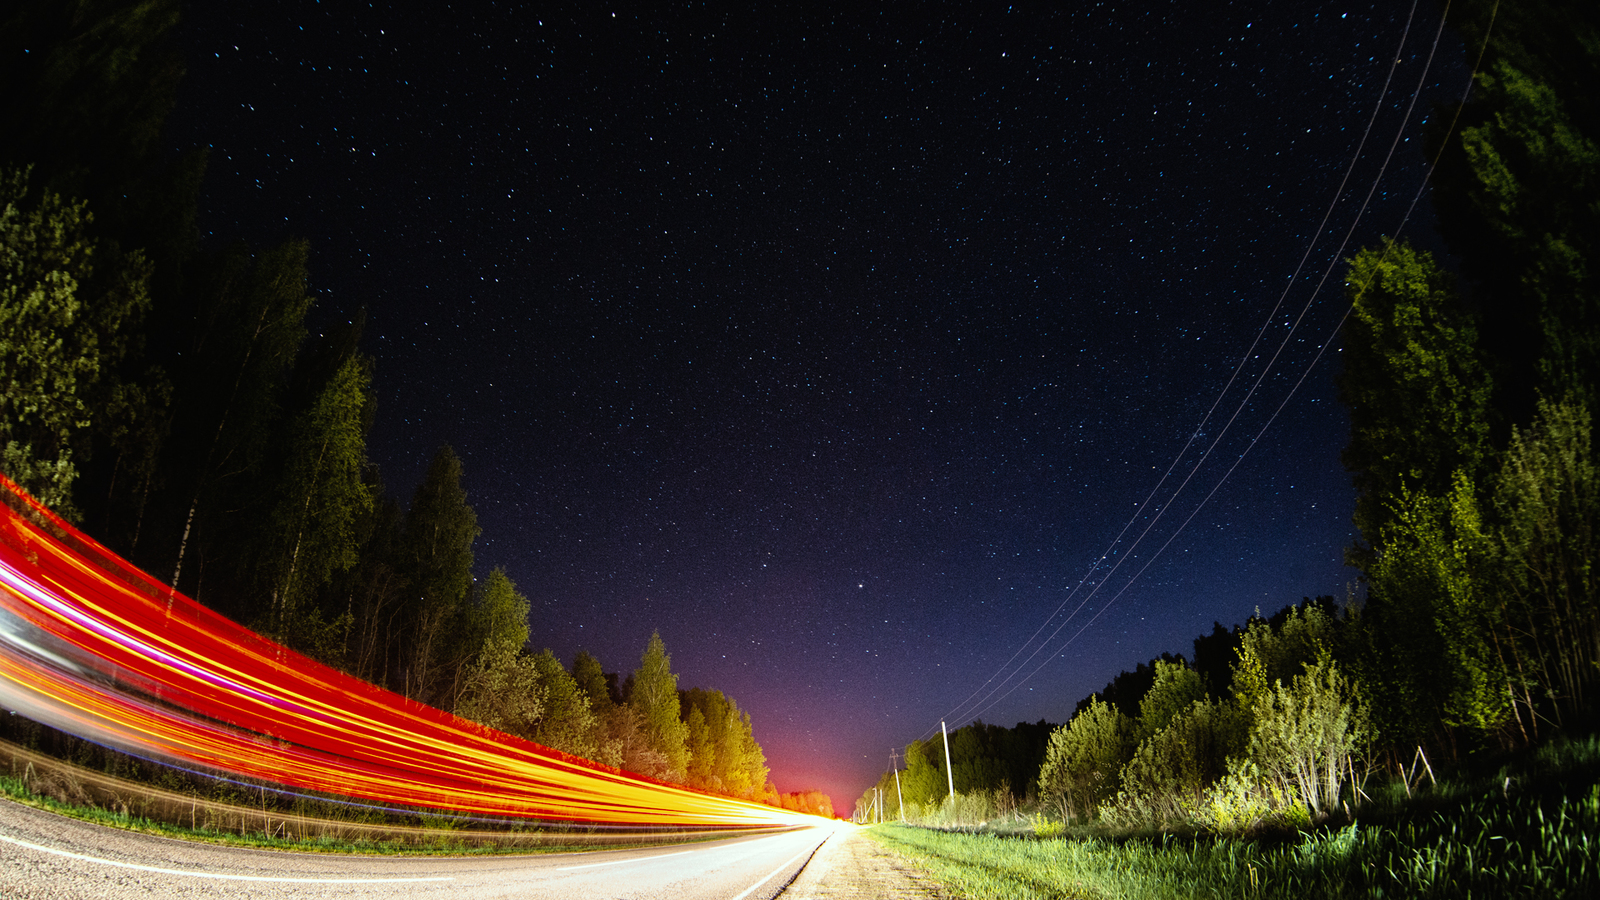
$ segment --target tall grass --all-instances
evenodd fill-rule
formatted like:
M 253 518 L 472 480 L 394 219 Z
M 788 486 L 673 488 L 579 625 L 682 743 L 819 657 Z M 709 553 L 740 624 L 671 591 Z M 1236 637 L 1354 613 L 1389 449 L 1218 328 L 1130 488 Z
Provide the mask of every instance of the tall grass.
M 881 842 L 919 860 L 964 897 L 1009 899 L 1043 897 L 1126 898 L 1244 897 L 1313 900 L 1317 898 L 1600 897 L 1600 740 L 1548 748 L 1528 763 L 1467 784 L 1456 782 L 1408 799 L 1399 784 L 1353 824 L 1257 838 L 1196 834 L 1070 839 L 951 833 L 887 825 L 869 832 Z

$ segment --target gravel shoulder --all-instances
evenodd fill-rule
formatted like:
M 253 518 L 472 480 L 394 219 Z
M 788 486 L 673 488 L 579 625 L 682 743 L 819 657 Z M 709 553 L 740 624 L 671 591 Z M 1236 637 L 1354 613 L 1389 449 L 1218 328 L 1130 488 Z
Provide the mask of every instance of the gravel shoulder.
M 807 866 L 780 896 L 785 900 L 946 900 L 955 896 L 915 864 L 871 839 L 861 829 L 840 829 L 818 849 Z

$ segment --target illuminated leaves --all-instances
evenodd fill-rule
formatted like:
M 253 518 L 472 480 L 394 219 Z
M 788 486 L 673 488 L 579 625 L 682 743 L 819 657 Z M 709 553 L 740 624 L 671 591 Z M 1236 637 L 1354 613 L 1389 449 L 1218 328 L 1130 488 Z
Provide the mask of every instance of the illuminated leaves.
M 50 507 L 69 517 L 77 515 L 70 492 L 87 448 L 85 433 L 108 400 L 101 383 L 114 386 L 113 371 L 120 361 L 126 346 L 118 331 L 137 324 L 149 306 L 146 284 L 150 270 L 139 253 L 113 260 L 112 270 L 96 278 L 94 241 L 88 233 L 92 218 L 86 206 L 47 192 L 36 201 L 30 199 L 26 172 L 0 171 L 0 455 L 5 472 Z

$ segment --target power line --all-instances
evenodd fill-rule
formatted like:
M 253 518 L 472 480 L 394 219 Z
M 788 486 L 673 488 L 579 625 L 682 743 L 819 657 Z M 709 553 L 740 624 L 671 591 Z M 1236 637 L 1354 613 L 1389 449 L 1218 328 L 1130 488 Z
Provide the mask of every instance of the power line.
M 1184 446 L 1175 457 L 1168 469 L 1120 532 L 1053 612 L 1048 616 L 1030 638 L 1022 644 L 1007 662 L 1003 665 L 959 705 L 946 714 L 946 718 L 956 718 L 955 714 L 968 706 L 978 694 L 1004 672 L 1060 613 L 1099 567 L 1112 553 L 1118 544 L 1160 491 L 1199 436 L 1226 395 L 1230 391 L 1273 321 L 1327 225 L 1333 211 L 1344 192 L 1354 168 L 1358 162 L 1379 113 L 1382 109 L 1395 72 L 1402 58 L 1401 53 L 1408 39 L 1417 7 L 1417 0 L 1413 0 L 1413 4 L 1387 76 L 1359 142 L 1319 225 L 1308 244 L 1296 268 L 1287 281 L 1285 287 L 1252 343 L 1241 358 L 1230 378 Z M 1072 620 L 1109 580 L 1139 545 L 1189 483 L 1221 441 L 1271 370 L 1277 359 L 1314 301 L 1333 266 L 1338 262 L 1339 256 L 1337 252 L 1317 288 L 1307 300 L 1293 326 L 1280 343 L 1278 348 L 1227 422 L 1192 468 L 1184 480 L 1145 528 L 1111 568 L 1046 639 L 1028 655 L 1019 668 L 1003 679 L 977 702 L 984 706 L 973 715 L 980 714 L 1000 699 L 1014 691 L 1022 682 L 1016 684 L 994 701 L 990 701 L 991 697 L 1020 673 L 1022 667 L 1031 662 Z M 1420 80 L 1417 87 L 1413 92 L 1405 119 L 1396 133 L 1396 137 L 1382 168 L 1375 179 L 1362 206 L 1363 213 L 1384 173 L 1409 119 L 1411 110 L 1424 82 Z M 1340 253 L 1360 219 L 1360 212 L 1340 246 Z M 1424 80 L 1434 54 L 1431 50 L 1423 74 Z M 1439 33 L 1443 29 L 1445 17 L 1441 16 Z M 1109 607 L 1109 603 L 1096 614 L 1095 619 Z M 931 728 L 923 733 L 924 738 L 933 733 Z M 1436 51 L 1438 40 L 1438 32 L 1433 45 Z M 1036 669 L 1022 681 L 1025 681 L 1040 669 Z
M 1295 394 L 1318 363 L 1348 317 L 1354 306 L 1354 300 L 1348 306 L 1311 361 L 1302 372 L 1299 378 L 1268 419 L 1229 468 L 1178 528 L 1130 579 L 1092 618 L 1056 650 L 1052 657 L 1063 650 L 1105 613 L 1116 601 L 1143 573 L 1187 526 L 1212 497 L 1264 435 Z M 1341 244 L 1340 254 L 1353 233 L 1356 225 L 1365 212 L 1377 185 L 1388 165 L 1399 142 L 1400 132 L 1397 131 L 1396 138 L 1392 144 L 1383 166 L 1364 200 L 1360 210 Z M 1440 25 L 1435 37 L 1422 78 L 1413 94 L 1407 109 L 1406 117 L 1401 126 L 1401 132 L 1408 122 L 1416 100 L 1436 52 L 1449 10 L 1449 3 L 1447 3 L 1444 12 L 1441 16 Z M 1429 183 L 1443 151 L 1443 143 L 1436 154 L 1411 202 L 1396 231 L 1404 229 Z M 1044 668 L 1051 661 L 1047 659 L 999 698 L 985 705 L 985 710 L 1014 691 L 1018 687 Z M 1452 131 L 1463 107 L 1470 93 L 1473 79 L 1469 77 L 1467 86 L 1457 107 L 1456 112 L 1446 133 Z M 1484 41 L 1473 69 L 1474 77 L 1480 66 L 1488 39 L 1487 30 Z M 1320 291 L 1335 263 L 1331 263 L 1318 285 L 1317 292 Z M 1357 298 L 1363 295 L 1371 283 L 1371 277 L 1357 292 Z M 1492 30 L 1494 20 L 1497 15 L 1498 1 L 1491 14 L 1489 29 Z M 1386 259 L 1389 251 L 1393 246 L 1392 241 L 1385 249 L 1382 259 Z M 1057 634 L 1066 623 L 1051 634 Z M 1333 258 L 1337 261 L 1339 254 Z

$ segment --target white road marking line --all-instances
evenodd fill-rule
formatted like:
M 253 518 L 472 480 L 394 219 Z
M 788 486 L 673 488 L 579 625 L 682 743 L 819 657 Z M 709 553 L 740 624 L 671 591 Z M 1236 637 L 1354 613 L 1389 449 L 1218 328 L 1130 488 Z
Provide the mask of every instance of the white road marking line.
M 808 850 L 804 850 L 733 898 L 731 900 L 743 900 L 761 886 L 782 872 L 795 862 L 814 853 L 817 848 L 813 847 Z
M 373 884 L 430 882 L 456 880 L 451 876 L 386 878 L 311 878 L 223 874 L 200 871 L 171 869 L 124 862 L 95 857 L 35 844 L 5 835 L 0 835 L 0 841 L 38 851 L 65 857 L 122 868 L 172 875 L 222 880 L 314 884 Z
M 567 871 L 636 862 L 645 862 L 685 855 L 694 851 L 680 851 L 682 852 L 639 858 L 634 858 L 567 867 L 560 867 L 557 871 Z

